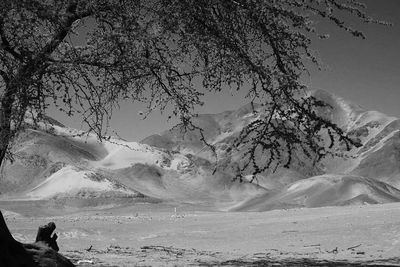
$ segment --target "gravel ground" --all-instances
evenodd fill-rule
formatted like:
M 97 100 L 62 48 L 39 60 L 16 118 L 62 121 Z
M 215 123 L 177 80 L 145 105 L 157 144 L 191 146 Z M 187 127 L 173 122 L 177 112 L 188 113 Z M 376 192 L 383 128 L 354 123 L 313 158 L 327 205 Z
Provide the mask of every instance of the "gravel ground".
M 8 205 L 6 211 L 2 208 L 8 225 L 15 238 L 23 243 L 32 242 L 36 235 L 37 227 L 51 221 L 56 223 L 60 252 L 80 266 L 271 266 L 400 266 L 400 203 L 381 205 L 281 210 L 265 212 L 223 212 L 199 211 L 194 207 L 177 207 L 155 204 L 126 206 L 122 208 L 112 208 L 104 210 L 82 210 L 63 215 L 50 216 L 47 212 L 35 215 L 16 206 Z

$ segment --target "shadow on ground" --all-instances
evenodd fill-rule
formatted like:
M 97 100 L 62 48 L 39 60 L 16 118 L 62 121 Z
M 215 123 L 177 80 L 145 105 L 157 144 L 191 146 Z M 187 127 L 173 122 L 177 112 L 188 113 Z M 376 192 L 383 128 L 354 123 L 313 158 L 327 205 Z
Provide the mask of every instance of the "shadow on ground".
M 252 255 L 247 255 L 240 258 L 236 258 L 231 255 L 225 253 L 208 251 L 203 251 L 192 249 L 183 249 L 171 247 L 159 246 L 144 246 L 138 249 L 127 247 L 111 246 L 103 250 L 98 250 L 90 247 L 83 251 L 68 251 L 65 255 L 71 259 L 77 266 L 101 266 L 105 267 L 116 266 L 297 266 L 301 267 L 314 266 L 342 267 L 349 266 L 400 266 L 400 258 L 383 259 L 366 261 L 361 261 L 327 260 L 315 258 L 288 257 L 282 258 L 272 256 L 268 253 L 259 253 Z
M 388 262 L 386 263 L 382 261 L 377 262 L 373 261 L 365 262 L 359 262 L 337 261 L 333 261 L 313 259 L 296 259 L 273 259 L 253 260 L 255 261 L 247 260 L 229 260 L 224 262 L 216 263 L 201 263 L 201 265 L 206 266 L 211 266 L 215 265 L 220 266 L 296 266 L 300 267 L 305 266 L 305 267 L 310 266 L 338 267 L 367 266 L 400 266 L 400 264 L 392 264 Z M 396 262 L 400 262 L 399 259 L 395 259 Z

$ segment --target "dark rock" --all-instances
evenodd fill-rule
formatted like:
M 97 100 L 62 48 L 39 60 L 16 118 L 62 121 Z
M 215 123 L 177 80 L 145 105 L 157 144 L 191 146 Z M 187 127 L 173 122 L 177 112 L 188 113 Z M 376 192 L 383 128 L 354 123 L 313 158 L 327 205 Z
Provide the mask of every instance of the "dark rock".
M 42 241 L 46 244 L 51 248 L 55 250 L 55 251 L 59 251 L 59 249 L 58 245 L 56 241 L 58 237 L 55 233 L 53 236 L 51 236 L 56 227 L 54 222 L 51 222 L 46 225 L 42 226 L 39 227 L 37 235 L 36 240 L 35 242 L 39 242 Z

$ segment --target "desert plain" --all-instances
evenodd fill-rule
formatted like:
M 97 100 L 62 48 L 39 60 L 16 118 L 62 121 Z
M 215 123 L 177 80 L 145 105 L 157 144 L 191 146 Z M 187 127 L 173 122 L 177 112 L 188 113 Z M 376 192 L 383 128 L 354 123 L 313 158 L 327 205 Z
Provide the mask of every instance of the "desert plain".
M 56 224 L 60 253 L 68 257 L 78 266 L 268 266 L 400 266 L 400 203 L 334 207 L 281 209 L 262 212 L 220 212 L 207 207 L 169 203 L 128 203 L 119 207 L 73 208 L 62 208 L 55 203 L 35 202 L 13 202 L 1 201 L 7 224 L 16 240 L 26 243 L 33 242 L 36 235 L 37 227 L 53 220 Z

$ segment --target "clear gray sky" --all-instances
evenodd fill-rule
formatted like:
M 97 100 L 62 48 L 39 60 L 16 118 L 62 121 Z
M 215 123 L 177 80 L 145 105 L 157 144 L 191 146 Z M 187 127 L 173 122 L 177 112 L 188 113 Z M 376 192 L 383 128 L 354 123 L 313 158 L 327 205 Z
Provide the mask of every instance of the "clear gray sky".
M 371 24 L 363 24 L 354 20 L 354 27 L 363 31 L 368 36 L 366 40 L 356 39 L 346 32 L 341 31 L 326 23 L 321 24 L 320 33 L 330 33 L 330 39 L 317 41 L 314 45 L 326 69 L 322 71 L 312 70 L 311 77 L 306 80 L 311 89 L 321 89 L 331 92 L 360 105 L 369 110 L 377 110 L 387 114 L 400 117 L 400 54 L 400 0 L 363 0 L 368 6 L 368 13 L 375 18 L 385 20 L 395 24 L 391 27 Z M 175 121 L 166 122 L 166 117 L 156 112 L 144 121 L 138 113 L 144 108 L 138 104 L 133 105 L 127 102 L 122 104 L 120 110 L 115 112 L 111 122 L 112 128 L 118 132 L 121 137 L 133 141 L 138 141 L 151 134 L 158 133 L 171 127 Z M 215 95 L 209 95 L 205 97 L 205 106 L 201 108 L 201 113 L 216 113 L 237 108 L 247 102 L 239 95 L 232 95 L 229 91 Z M 48 114 L 69 127 L 80 128 L 81 124 L 77 118 L 72 120 L 56 114 Z

